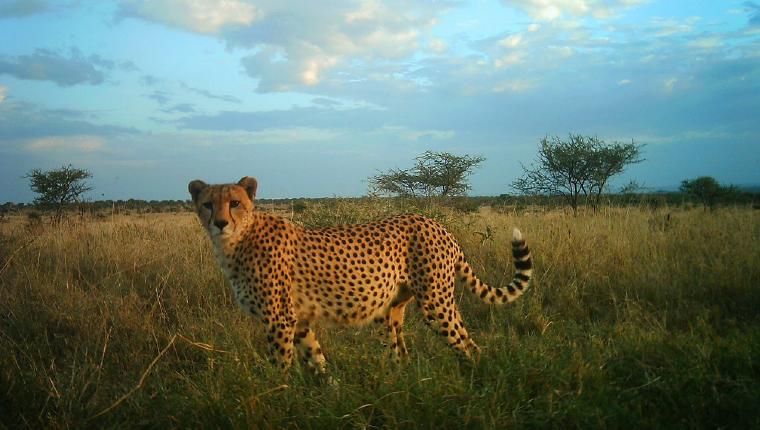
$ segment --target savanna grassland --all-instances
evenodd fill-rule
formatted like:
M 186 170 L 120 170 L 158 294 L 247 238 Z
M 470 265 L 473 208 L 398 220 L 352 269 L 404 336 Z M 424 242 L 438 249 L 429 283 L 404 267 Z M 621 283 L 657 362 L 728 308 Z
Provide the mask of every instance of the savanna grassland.
M 267 364 L 265 335 L 258 322 L 242 314 L 232 302 L 228 287 L 212 256 L 210 244 L 192 213 L 72 217 L 59 228 L 18 216 L 0 224 L 0 428 L 110 428 L 115 427 L 200 428 L 760 428 L 760 211 L 745 208 L 695 209 L 604 208 L 575 216 L 565 211 L 483 209 L 472 215 L 431 207 L 423 211 L 444 223 L 459 241 L 478 275 L 486 282 L 504 287 L 513 275 L 508 245 L 513 225 L 521 228 L 533 251 L 535 269 L 531 289 L 516 304 L 500 307 L 487 306 L 466 291 L 458 292 L 461 314 L 482 352 L 479 362 L 464 361 L 422 323 L 416 306 L 408 307 L 406 331 L 412 361 L 399 369 L 388 360 L 374 328 L 325 327 L 317 329 L 335 384 L 317 379 L 295 368 L 285 376 Z M 309 204 L 294 220 L 309 226 L 364 221 L 406 210 L 383 200 Z

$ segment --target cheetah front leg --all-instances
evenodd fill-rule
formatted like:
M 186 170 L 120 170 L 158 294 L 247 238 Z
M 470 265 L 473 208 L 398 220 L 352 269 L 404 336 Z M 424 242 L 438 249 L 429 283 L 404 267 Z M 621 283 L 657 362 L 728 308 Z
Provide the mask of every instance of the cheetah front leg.
M 268 332 L 267 339 L 270 345 L 270 362 L 283 370 L 288 370 L 292 364 L 294 340 L 293 341 L 294 331 L 293 326 L 283 319 L 278 319 L 267 325 Z
M 389 345 L 393 355 L 394 361 L 399 364 L 408 358 L 408 350 L 405 344 L 403 332 L 404 313 L 406 306 L 414 297 L 410 295 L 397 298 L 390 309 L 386 318 L 387 330 L 389 334 Z
M 394 360 L 398 365 L 408 357 L 408 351 L 404 339 L 403 333 L 404 311 L 408 303 L 414 299 L 413 295 L 406 286 L 401 286 L 397 295 L 391 303 L 384 316 L 375 318 L 375 322 L 385 324 L 380 334 L 383 346 L 389 347 Z
M 267 304 L 264 308 L 264 321 L 267 327 L 267 337 L 270 347 L 270 362 L 283 370 L 288 370 L 292 363 L 294 351 L 294 329 L 296 322 L 294 315 L 292 303 L 286 289 L 271 288 L 269 293 L 265 293 L 265 299 Z M 273 285 L 278 285 L 281 283 L 276 283 Z
M 300 356 L 305 366 L 311 370 L 316 374 L 323 374 L 326 372 L 325 359 L 320 345 L 316 338 L 315 332 L 309 326 L 307 321 L 300 321 L 296 324 L 296 328 L 294 342 Z

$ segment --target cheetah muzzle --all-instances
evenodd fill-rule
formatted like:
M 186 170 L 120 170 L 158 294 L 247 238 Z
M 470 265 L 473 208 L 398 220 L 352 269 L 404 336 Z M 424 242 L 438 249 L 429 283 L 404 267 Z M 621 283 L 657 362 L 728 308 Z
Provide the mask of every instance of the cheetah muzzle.
M 272 362 L 286 370 L 291 364 L 296 350 L 306 366 L 319 373 L 325 371 L 325 358 L 311 326 L 313 322 L 324 321 L 345 325 L 359 325 L 374 321 L 386 324 L 392 356 L 399 362 L 408 355 L 402 332 L 405 306 L 415 299 L 429 326 L 444 337 L 450 346 L 469 357 L 479 349 L 466 331 L 454 300 L 455 284 L 463 285 L 487 303 L 508 303 L 520 297 L 527 288 L 532 274 L 531 254 L 518 228 L 513 231 L 512 251 L 516 272 L 511 282 L 504 288 L 490 287 L 476 277 L 454 238 L 438 222 L 419 215 L 402 215 L 364 224 L 314 229 L 303 228 L 279 216 L 254 210 L 257 181 L 246 176 L 236 184 L 210 185 L 198 180 L 190 182 L 189 188 L 199 220 L 209 234 L 215 255 L 231 286 L 234 298 L 244 311 L 260 318 L 266 327 Z

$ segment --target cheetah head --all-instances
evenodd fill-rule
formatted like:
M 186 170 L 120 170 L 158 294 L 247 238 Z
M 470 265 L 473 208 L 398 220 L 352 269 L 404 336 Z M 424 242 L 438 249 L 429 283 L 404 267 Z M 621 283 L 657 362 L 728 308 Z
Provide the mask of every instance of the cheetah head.
M 209 185 L 200 180 L 195 180 L 189 183 L 188 188 L 200 221 L 212 239 L 216 239 L 233 236 L 243 228 L 247 223 L 253 210 L 257 184 L 256 178 L 244 177 L 236 184 Z

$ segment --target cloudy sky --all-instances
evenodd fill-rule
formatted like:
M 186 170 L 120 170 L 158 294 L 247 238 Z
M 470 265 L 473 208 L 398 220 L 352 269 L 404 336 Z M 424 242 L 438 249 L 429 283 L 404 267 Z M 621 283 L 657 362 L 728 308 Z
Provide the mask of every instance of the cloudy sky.
M 409 166 L 415 156 L 427 150 L 486 156 L 486 163 L 472 177 L 472 195 L 493 195 L 511 191 L 509 185 L 534 157 L 537 143 L 543 136 L 576 133 L 645 144 L 645 162 L 631 168 L 616 184 L 634 178 L 652 188 L 675 186 L 683 179 L 709 174 L 726 183 L 760 183 L 760 3 L 753 1 L 633 0 L 311 1 L 208 0 L 96 1 L 0 0 L 0 187 L 0 201 L 30 201 L 33 196 L 23 175 L 33 168 L 49 169 L 71 164 L 93 172 L 91 199 L 186 199 L 186 184 L 197 177 L 210 182 L 231 182 L 247 174 L 259 178 L 260 198 L 354 196 L 366 193 L 366 178 L 380 170 Z

